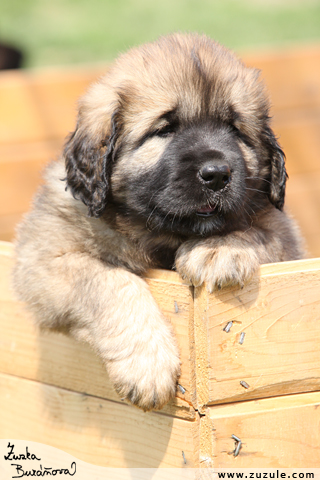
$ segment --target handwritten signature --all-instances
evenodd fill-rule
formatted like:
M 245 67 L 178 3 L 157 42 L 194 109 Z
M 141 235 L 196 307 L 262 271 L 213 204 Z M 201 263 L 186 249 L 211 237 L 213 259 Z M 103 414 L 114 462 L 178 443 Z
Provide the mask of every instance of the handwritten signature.
M 21 478 L 25 476 L 34 476 L 41 477 L 50 475 L 54 476 L 59 475 L 65 475 L 74 476 L 76 472 L 76 462 L 72 462 L 70 468 L 60 468 L 44 467 L 40 464 L 37 468 L 27 469 L 21 465 L 17 463 L 11 463 L 15 470 L 15 475 L 11 478 Z M 4 456 L 4 460 L 9 461 L 34 460 L 41 461 L 41 458 L 37 457 L 36 454 L 30 452 L 27 445 L 25 453 L 20 453 L 16 454 L 14 450 L 15 446 L 9 442 L 7 448 L 9 449 L 8 454 Z

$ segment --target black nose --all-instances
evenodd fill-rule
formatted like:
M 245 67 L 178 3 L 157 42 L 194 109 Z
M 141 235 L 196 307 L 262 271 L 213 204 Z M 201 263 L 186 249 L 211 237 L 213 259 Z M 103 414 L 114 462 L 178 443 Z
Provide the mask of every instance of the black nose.
M 217 165 L 212 163 L 208 163 L 203 166 L 199 171 L 200 178 L 205 182 L 205 186 L 213 191 L 217 191 L 223 189 L 230 181 L 231 177 L 231 173 L 230 168 L 226 165 Z

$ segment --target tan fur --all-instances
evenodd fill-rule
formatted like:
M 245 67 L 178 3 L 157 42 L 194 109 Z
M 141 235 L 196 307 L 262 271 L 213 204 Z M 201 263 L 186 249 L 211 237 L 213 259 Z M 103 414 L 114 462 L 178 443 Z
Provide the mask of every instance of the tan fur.
M 272 263 L 301 258 L 303 250 L 303 246 L 298 229 L 290 218 L 282 212 L 276 211 L 273 208 L 266 212 L 246 231 L 232 233 L 224 237 L 216 236 L 209 239 L 198 241 L 188 241 L 182 244 L 177 253 L 176 267 L 181 276 L 188 279 L 196 286 L 206 283 L 209 292 L 228 286 L 237 285 L 244 286 L 258 270 L 260 264 Z
M 175 261 L 176 269 L 196 286 L 206 282 L 209 290 L 235 284 L 242 285 L 256 273 L 260 264 L 300 258 L 303 254 L 299 234 L 291 218 L 271 205 L 253 216 L 247 229 L 204 238 L 160 231 L 156 234 L 149 229 L 151 218 L 126 217 L 109 201 L 99 219 L 87 216 L 87 208 L 82 201 L 75 199 L 63 180 L 67 176 L 64 157 L 47 167 L 44 185 L 37 194 L 33 208 L 19 228 L 16 243 L 17 258 L 14 273 L 14 287 L 20 298 L 27 303 L 41 326 L 68 332 L 76 338 L 90 343 L 102 359 L 119 394 L 145 410 L 162 407 L 174 394 L 180 370 L 179 353 L 172 327 L 160 311 L 140 275 L 148 268 L 159 265 L 152 252 L 162 248 L 176 252 Z M 183 123 L 199 118 L 205 107 L 210 117 L 227 121 L 226 103 L 241 111 L 241 117 L 236 119 L 237 125 L 254 143 L 258 141 L 268 107 L 264 87 L 257 79 L 257 71 L 247 68 L 227 50 L 205 37 L 175 35 L 131 51 L 121 57 L 104 77 L 97 82 L 80 101 L 77 129 L 67 145 L 65 156 L 69 156 L 75 142 L 86 147 L 85 154 L 96 161 L 95 174 L 100 182 L 104 173 L 102 161 L 112 137 L 113 114 L 121 129 L 114 141 L 114 148 L 120 147 L 120 154 L 113 164 L 110 182 L 113 198 L 117 202 L 130 203 L 128 184 L 155 169 L 171 138 L 154 137 L 137 148 L 139 141 L 152 128 L 156 130 L 166 124 L 160 116 L 176 107 Z M 253 149 L 239 142 L 249 176 L 268 175 L 269 166 L 259 169 L 260 159 Z M 189 81 L 190 76 L 197 78 L 197 69 L 203 69 L 203 77 L 214 71 L 216 89 L 208 96 L 210 103 L 204 104 L 203 91 L 198 81 Z M 79 173 L 85 177 L 92 166 L 90 162 Z

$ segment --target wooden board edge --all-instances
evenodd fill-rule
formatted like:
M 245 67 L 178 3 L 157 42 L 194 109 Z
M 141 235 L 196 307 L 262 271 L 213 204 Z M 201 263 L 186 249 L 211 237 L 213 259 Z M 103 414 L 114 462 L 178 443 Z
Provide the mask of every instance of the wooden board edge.
M 203 409 L 209 401 L 209 365 L 208 322 L 207 316 L 209 296 L 205 285 L 194 289 L 194 336 L 193 341 L 195 353 L 195 379 L 196 385 L 194 403 L 195 407 L 201 415 L 203 413 Z
M 13 257 L 14 255 L 14 246 L 12 242 L 8 242 L 6 241 L 0 240 L 0 255 L 6 256 L 9 257 Z
M 320 407 L 320 391 L 313 392 L 301 393 L 279 396 L 276 396 L 268 398 L 252 399 L 246 401 L 230 403 L 229 404 L 208 406 L 206 412 L 212 419 L 219 418 L 228 418 L 232 416 L 240 416 L 246 414 L 250 414 L 254 415 L 258 413 L 287 409 L 302 407 L 309 405 L 315 405 Z
M 191 283 L 186 281 L 181 278 L 177 272 L 163 269 L 150 269 L 144 274 L 144 278 L 154 280 L 164 281 L 166 282 L 175 283 L 188 286 L 191 286 Z M 13 257 L 14 253 L 14 243 L 0 240 L 0 255 L 3 255 Z
M 320 258 L 310 258 L 306 259 L 284 262 L 265 264 L 260 266 L 260 274 L 262 277 L 288 274 L 297 273 L 305 271 L 320 271 Z
M 260 274 L 262 277 L 276 275 L 281 275 L 301 272 L 304 271 L 309 271 L 320 270 L 320 257 L 318 258 L 313 258 L 284 262 L 265 264 L 260 266 Z M 182 279 L 177 272 L 163 269 L 150 269 L 144 274 L 144 278 L 148 279 L 171 282 L 183 285 L 192 286 L 191 283 Z M 9 256 L 13 256 L 14 247 L 12 242 L 2 241 L 0 239 L 0 254 Z

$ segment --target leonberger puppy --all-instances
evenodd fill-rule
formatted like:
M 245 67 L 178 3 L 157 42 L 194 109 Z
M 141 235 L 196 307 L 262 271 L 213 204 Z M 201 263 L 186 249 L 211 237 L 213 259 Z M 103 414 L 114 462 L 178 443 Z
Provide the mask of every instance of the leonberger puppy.
M 205 36 L 174 34 L 130 51 L 120 57 L 102 78 L 92 86 L 80 101 L 76 128 L 67 140 L 62 157 L 47 168 L 43 185 L 35 198 L 33 208 L 19 228 L 16 246 L 17 261 L 14 272 L 14 284 L 19 297 L 28 304 L 41 326 L 67 332 L 77 339 L 87 341 L 101 357 L 117 392 L 144 410 L 159 409 L 174 396 L 180 371 L 179 351 L 172 327 L 159 309 L 141 275 L 149 268 L 175 269 L 195 286 L 205 283 L 209 291 L 232 285 L 242 286 L 259 270 L 259 264 L 297 259 L 303 255 L 299 234 L 295 224 L 283 211 L 286 178 L 284 155 L 270 126 L 269 102 L 257 71 L 247 67 L 231 52 Z

